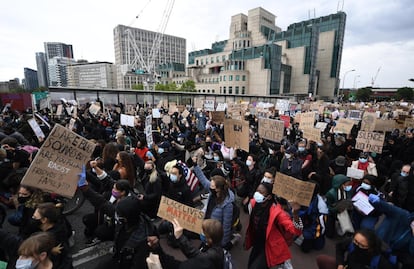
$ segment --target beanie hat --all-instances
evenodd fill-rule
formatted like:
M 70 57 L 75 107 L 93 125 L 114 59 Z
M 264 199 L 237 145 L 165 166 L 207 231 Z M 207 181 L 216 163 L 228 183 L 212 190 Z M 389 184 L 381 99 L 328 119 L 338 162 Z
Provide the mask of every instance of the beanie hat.
M 119 216 L 122 217 L 126 218 L 128 223 L 130 224 L 134 223 L 138 223 L 141 210 L 139 201 L 136 197 L 132 196 L 128 196 L 119 201 L 116 207 L 116 211 Z

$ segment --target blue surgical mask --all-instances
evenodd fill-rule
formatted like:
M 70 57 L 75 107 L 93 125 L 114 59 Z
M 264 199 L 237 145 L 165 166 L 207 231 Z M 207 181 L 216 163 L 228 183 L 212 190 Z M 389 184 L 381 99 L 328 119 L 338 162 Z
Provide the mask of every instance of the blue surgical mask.
M 248 160 L 246 160 L 246 164 L 247 166 L 251 166 L 252 165 L 252 161 Z
M 304 152 L 305 151 L 305 147 L 298 147 L 298 151 L 300 152 Z
M 35 269 L 39 262 L 31 259 L 18 259 L 16 262 L 15 268 L 18 269 Z
M 201 232 L 200 237 L 201 242 L 205 243 L 206 244 L 207 244 L 207 240 L 205 235 L 202 233 Z
M 220 160 L 219 156 L 215 156 L 213 157 L 214 161 L 219 161 Z
M 169 176 L 172 183 L 173 182 L 174 183 L 178 181 L 178 176 L 173 174 L 169 174 L 171 175 Z
M 259 203 L 263 203 L 265 200 L 265 196 L 260 193 L 256 191 L 257 192 L 255 192 L 253 197 L 256 202 Z
M 352 190 L 352 185 L 348 185 L 344 187 L 344 189 L 347 193 L 348 192 Z
M 403 177 L 407 177 L 408 175 L 408 173 L 402 172 L 399 174 Z
M 370 190 L 371 189 L 371 185 L 368 184 L 363 182 L 362 184 L 361 182 L 361 188 L 365 190 Z
M 368 160 L 365 158 L 359 158 L 359 162 L 362 163 L 366 163 Z
M 164 148 L 158 148 L 158 154 L 160 154 L 164 153 Z
M 318 147 L 322 147 L 323 145 L 323 143 L 317 143 Z

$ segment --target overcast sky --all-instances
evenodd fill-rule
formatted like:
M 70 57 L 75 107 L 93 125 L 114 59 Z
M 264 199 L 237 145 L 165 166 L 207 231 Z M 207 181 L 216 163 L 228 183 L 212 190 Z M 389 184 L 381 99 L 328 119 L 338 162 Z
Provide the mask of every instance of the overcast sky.
M 176 0 L 165 33 L 185 38 L 187 42 L 187 52 L 211 47 L 212 42 L 228 39 L 231 16 L 240 13 L 247 14 L 250 9 L 261 7 L 276 15 L 276 25 L 285 30 L 289 24 L 334 13 L 341 9 L 347 13 L 346 28 L 340 78 L 349 70 L 356 69 L 346 74 L 345 87 L 358 87 L 369 86 L 379 70 L 374 87 L 393 87 L 414 86 L 408 79 L 414 76 L 414 1 L 410 0 L 326 0 L 280 0 L 276 1 L 242 0 Z M 116 1 L 76 0 L 62 2 L 49 0 L 2 1 L 0 11 L 0 81 L 5 81 L 16 77 L 22 79 L 24 67 L 36 69 L 35 52 L 44 52 L 44 42 L 61 42 L 73 45 L 75 59 L 85 59 L 89 61 L 105 61 L 114 62 L 113 30 L 118 24 L 128 25 L 154 31 L 158 30 L 162 19 L 167 0 L 120 0 Z

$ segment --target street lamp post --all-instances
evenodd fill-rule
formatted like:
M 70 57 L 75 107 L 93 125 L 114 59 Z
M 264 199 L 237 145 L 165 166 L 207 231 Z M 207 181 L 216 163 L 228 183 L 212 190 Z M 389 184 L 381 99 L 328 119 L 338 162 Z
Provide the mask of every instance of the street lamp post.
M 353 72 L 356 70 L 354 69 L 350 70 L 349 70 L 344 73 L 342 84 L 342 88 L 341 95 L 340 94 L 341 101 L 342 101 L 344 89 L 346 75 L 351 72 Z
M 354 78 L 353 87 L 353 89 L 356 89 L 356 83 L 358 83 L 356 79 L 360 77 L 360 75 L 356 75 Z

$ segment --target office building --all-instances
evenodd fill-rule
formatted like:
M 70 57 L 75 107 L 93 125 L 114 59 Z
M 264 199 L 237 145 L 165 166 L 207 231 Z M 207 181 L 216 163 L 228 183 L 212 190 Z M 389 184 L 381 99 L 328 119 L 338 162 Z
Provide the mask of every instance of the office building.
M 263 96 L 276 95 L 317 96 L 321 98 L 330 98 L 334 96 L 339 86 L 339 70 L 341 59 L 346 17 L 345 13 L 341 12 L 292 24 L 284 32 L 275 24 L 276 16 L 263 8 L 259 7 L 248 11 L 248 15 L 240 14 L 232 16 L 228 40 L 213 43 L 211 49 L 189 52 L 187 72 L 191 79 L 195 81 L 197 91 L 202 93 L 221 94 L 245 94 Z
M 48 75 L 49 86 L 62 87 L 67 87 L 68 85 L 67 65 L 77 64 L 75 60 L 71 58 L 61 57 L 55 57 L 53 58 L 48 60 L 48 71 L 49 77 Z
M 158 33 L 150 31 L 121 25 L 115 27 L 113 32 L 114 36 L 115 62 L 117 69 L 117 78 L 118 88 L 132 88 L 133 85 L 145 83 L 147 81 L 151 79 L 152 74 L 147 74 L 144 66 L 138 61 L 136 61 L 137 50 L 141 52 L 143 62 L 147 65 L 150 61 L 150 57 L 154 42 Z M 164 34 L 161 41 L 158 52 L 155 54 L 154 63 L 155 70 L 158 76 L 158 69 L 160 65 L 169 64 L 185 64 L 186 56 L 186 40 L 183 38 Z M 131 41 L 128 40 L 129 37 Z
M 37 74 L 39 87 L 47 87 L 48 85 L 47 62 L 45 53 L 41 52 L 36 52 L 36 56 Z
M 116 79 L 116 71 L 114 64 L 107 62 L 94 62 L 90 63 L 86 62 L 79 63 L 78 63 L 67 66 L 68 82 L 68 87 L 89 88 L 117 88 Z
M 24 86 L 25 90 L 29 91 L 33 91 L 35 89 L 39 88 L 38 78 L 37 73 L 37 71 L 29 68 L 24 68 Z

